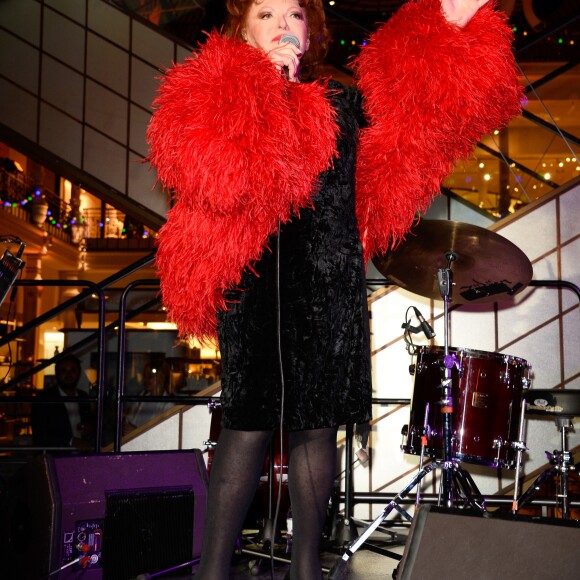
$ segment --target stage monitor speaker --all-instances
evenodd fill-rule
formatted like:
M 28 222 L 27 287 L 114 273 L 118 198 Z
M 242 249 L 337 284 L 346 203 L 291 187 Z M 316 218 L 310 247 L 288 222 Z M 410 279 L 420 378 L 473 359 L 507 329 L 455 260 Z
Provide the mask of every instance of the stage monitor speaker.
M 201 450 L 65 456 L 46 455 L 33 460 L 23 468 L 6 494 L 1 542 L 3 550 L 2 577 L 24 580 L 58 579 L 109 580 L 130 580 L 141 574 L 153 574 L 190 562 L 200 555 L 204 527 L 208 478 Z M 181 568 L 180 574 L 187 573 L 187 568 Z
M 492 514 L 478 515 L 464 513 L 460 510 L 446 510 L 423 504 L 417 511 L 412 523 L 402 560 L 397 568 L 396 580 L 493 580 L 576 579 L 580 577 L 580 527 L 577 522 L 565 522 L 561 520 L 498 516 Z

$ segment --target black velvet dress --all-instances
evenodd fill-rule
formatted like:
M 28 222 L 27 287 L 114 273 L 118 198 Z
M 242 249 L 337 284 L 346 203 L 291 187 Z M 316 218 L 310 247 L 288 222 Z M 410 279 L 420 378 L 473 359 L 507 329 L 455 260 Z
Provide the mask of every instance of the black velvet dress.
M 340 129 L 338 148 L 339 158 L 334 161 L 334 168 L 321 175 L 319 192 L 313 198 L 314 208 L 302 210 L 300 216 L 281 226 L 280 236 L 272 236 L 268 247 L 252 272 L 245 272 L 240 290 L 227 292 L 230 309 L 218 315 L 218 332 L 222 361 L 222 389 L 223 423 L 226 428 L 242 430 L 273 430 L 278 426 L 283 392 L 284 424 L 288 430 L 310 429 L 365 422 L 371 417 L 371 388 L 370 343 L 364 264 L 355 215 L 355 167 L 357 131 L 363 119 L 359 93 L 332 81 L 329 86 L 338 92 L 333 98 Z

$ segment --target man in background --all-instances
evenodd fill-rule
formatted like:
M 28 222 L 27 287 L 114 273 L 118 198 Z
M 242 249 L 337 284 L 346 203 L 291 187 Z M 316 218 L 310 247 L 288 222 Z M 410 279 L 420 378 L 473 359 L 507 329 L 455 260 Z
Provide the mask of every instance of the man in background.
M 45 388 L 39 399 L 57 399 L 65 397 L 78 397 L 78 401 L 39 402 L 32 405 L 32 414 L 31 418 L 33 442 L 35 446 L 48 447 L 73 447 L 80 450 L 86 450 L 94 448 L 94 422 L 90 404 L 88 400 L 88 393 L 78 388 L 82 372 L 81 364 L 78 358 L 73 355 L 67 355 L 55 363 L 55 374 L 56 386 Z

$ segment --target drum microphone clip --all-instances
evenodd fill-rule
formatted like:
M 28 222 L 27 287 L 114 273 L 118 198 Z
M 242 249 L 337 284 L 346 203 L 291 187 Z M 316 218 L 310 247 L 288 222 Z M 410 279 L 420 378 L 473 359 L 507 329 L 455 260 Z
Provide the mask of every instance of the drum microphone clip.
M 416 316 L 420 323 L 420 327 L 416 327 L 412 326 L 408 323 L 403 323 L 402 328 L 411 333 L 416 334 L 423 332 L 427 339 L 433 339 L 436 335 L 433 329 L 420 312 L 416 307 L 412 307 L 414 311 Z

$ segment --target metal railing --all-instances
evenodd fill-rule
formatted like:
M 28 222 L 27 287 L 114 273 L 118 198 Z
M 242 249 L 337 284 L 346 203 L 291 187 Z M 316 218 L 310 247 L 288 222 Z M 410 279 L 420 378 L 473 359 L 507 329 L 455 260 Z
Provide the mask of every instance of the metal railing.
M 35 225 L 43 227 L 51 235 L 69 243 L 73 240 L 75 230 L 80 224 L 81 216 L 74 216 L 72 207 L 57 195 L 48 189 L 40 186 L 27 179 L 25 175 L 9 171 L 0 166 L 0 208 L 4 211 L 9 212 L 17 217 Z
M 59 286 L 72 287 L 87 287 L 84 291 L 17 328 L 0 339 L 0 346 L 6 345 L 22 337 L 63 313 L 68 309 L 96 296 L 99 301 L 97 330 L 86 338 L 68 347 L 60 353 L 49 359 L 44 360 L 13 378 L 0 387 L 0 393 L 13 389 L 17 391 L 17 387 L 67 355 L 73 354 L 92 343 L 97 345 L 98 362 L 97 367 L 97 381 L 95 385 L 96 395 L 90 395 L 86 401 L 96 403 L 97 407 L 95 442 L 95 451 L 100 452 L 102 445 L 103 423 L 103 406 L 105 394 L 104 379 L 105 374 L 106 332 L 116 327 L 117 321 L 105 326 L 105 295 L 104 290 L 148 265 L 154 260 L 154 254 L 149 254 L 99 283 L 81 280 L 23 280 L 16 282 L 14 286 L 31 287 L 55 287 Z M 39 403 L 39 398 L 33 395 L 16 395 L 2 396 L 0 403 Z M 8 446 L 0 448 L 4 451 L 36 451 L 47 449 L 29 446 Z M 129 318 L 139 315 L 145 308 L 141 307 L 128 313 Z M 79 401 L 76 397 L 62 397 L 58 401 L 62 402 Z M 42 403 L 54 403 L 56 400 L 42 398 Z

